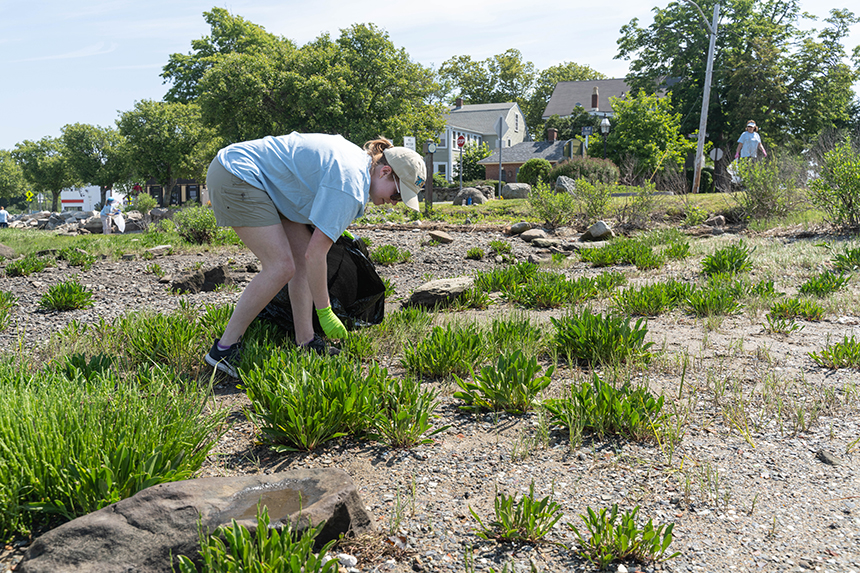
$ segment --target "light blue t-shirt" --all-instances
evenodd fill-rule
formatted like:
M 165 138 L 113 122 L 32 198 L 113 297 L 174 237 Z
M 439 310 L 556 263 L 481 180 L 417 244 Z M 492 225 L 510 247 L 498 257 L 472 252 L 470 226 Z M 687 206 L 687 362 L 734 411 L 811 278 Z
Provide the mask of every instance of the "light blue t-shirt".
M 749 132 L 745 131 L 739 136 L 738 143 L 742 144 L 740 155 L 743 157 L 750 157 L 754 158 L 757 157 L 758 147 L 761 140 L 759 134 L 755 132 Z
M 293 132 L 288 135 L 271 137 L 233 144 L 219 151 L 218 160 L 229 172 L 247 183 L 266 191 L 279 211 L 289 220 L 314 225 L 335 242 L 354 219 L 362 215 L 369 197 L 371 157 L 362 149 L 338 135 L 304 134 Z

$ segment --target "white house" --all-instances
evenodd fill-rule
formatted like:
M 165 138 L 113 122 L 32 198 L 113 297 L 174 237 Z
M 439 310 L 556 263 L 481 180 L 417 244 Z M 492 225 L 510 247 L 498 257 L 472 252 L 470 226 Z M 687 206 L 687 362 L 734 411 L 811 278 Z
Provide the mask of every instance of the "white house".
M 74 187 L 62 190 L 60 195 L 61 205 L 61 211 L 88 211 L 96 209 L 96 206 L 100 204 L 101 199 L 99 186 L 89 186 L 85 187 Z M 109 191 L 107 197 L 113 196 L 123 202 L 126 195 L 113 191 Z

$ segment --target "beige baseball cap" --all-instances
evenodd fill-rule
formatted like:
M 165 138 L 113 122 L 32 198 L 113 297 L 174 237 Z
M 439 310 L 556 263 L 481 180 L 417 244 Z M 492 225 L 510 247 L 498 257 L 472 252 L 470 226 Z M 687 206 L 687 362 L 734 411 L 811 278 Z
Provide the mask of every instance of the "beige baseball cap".
M 386 160 L 400 180 L 400 192 L 403 203 L 413 210 L 420 211 L 418 195 L 425 182 L 426 174 L 426 165 L 421 155 L 410 149 L 403 147 L 391 147 L 383 151 Z

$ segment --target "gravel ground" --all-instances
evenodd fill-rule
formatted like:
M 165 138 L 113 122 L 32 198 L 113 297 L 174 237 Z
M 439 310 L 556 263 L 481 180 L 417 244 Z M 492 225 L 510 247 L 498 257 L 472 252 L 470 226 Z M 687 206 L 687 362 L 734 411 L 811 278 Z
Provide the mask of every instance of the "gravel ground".
M 463 413 L 448 382 L 429 382 L 441 392 L 437 424 L 451 426 L 430 445 L 401 450 L 347 439 L 336 441 L 311 453 L 277 454 L 258 444 L 256 429 L 240 414 L 249 401 L 231 382 L 218 387 L 216 400 L 233 411 L 234 423 L 201 471 L 201 476 L 239 475 L 311 467 L 340 467 L 353 477 L 382 534 L 394 543 L 359 543 L 343 549 L 358 558 L 357 571 L 463 571 L 465 548 L 472 546 L 475 570 L 594 571 L 577 553 L 568 522 L 584 530 L 579 514 L 617 504 L 623 509 L 641 505 L 640 516 L 658 523 L 675 522 L 673 550 L 681 555 L 663 564 L 612 564 L 611 571 L 852 571 L 860 573 L 860 479 L 858 475 L 860 375 L 857 370 L 830 371 L 819 368 L 806 353 L 822 349 L 826 341 L 858 334 L 858 282 L 852 281 L 854 306 L 787 336 L 764 332 L 761 314 L 731 316 L 714 325 L 676 313 L 648 320 L 649 338 L 662 355 L 633 377 L 667 396 L 667 408 L 682 418 L 683 438 L 677 446 L 619 441 L 588 441 L 573 449 L 563 432 L 548 431 L 537 412 L 521 416 Z M 87 323 L 112 319 L 132 309 L 172 310 L 183 300 L 197 304 L 236 302 L 237 291 L 174 296 L 146 269 L 152 262 L 139 261 L 99 262 L 87 273 L 61 266 L 30 277 L 0 278 L 0 290 L 13 292 L 20 300 L 16 325 L 0 334 L 0 346 L 8 352 L 23 347 L 35 349 L 72 319 Z M 457 276 L 492 267 L 494 262 L 465 260 L 465 251 L 476 245 L 488 252 L 490 240 L 509 240 L 519 260 L 537 253 L 535 247 L 504 235 L 501 229 L 449 229 L 455 240 L 449 245 L 425 246 L 427 228 L 358 228 L 354 234 L 372 239 L 372 247 L 388 243 L 411 251 L 413 262 L 377 269 L 397 287 L 386 311 L 394 311 L 413 289 L 430 279 Z M 495 492 L 523 494 L 533 481 L 537 497 L 553 494 L 565 514 L 542 545 L 496 543 L 477 538 L 471 510 L 491 522 Z M 71 274 L 95 291 L 94 309 L 52 314 L 37 311 L 37 301 L 46 288 Z M 746 404 L 750 423 L 759 425 L 745 437 L 721 413 L 770 383 L 784 389 L 785 406 L 781 412 L 755 401 Z M 156 261 L 169 275 L 200 262 L 230 262 L 237 270 L 256 260 L 248 252 L 167 256 Z M 585 373 L 561 364 L 547 393 L 556 395 Z M 459 313 L 441 318 L 486 320 L 515 310 L 501 302 L 484 311 Z M 690 276 L 689 267 L 642 274 L 629 267 L 620 269 L 634 282 L 669 275 Z M 23 541 L 0 555 L 0 573 L 19 560 Z M 580 262 L 563 271 L 573 277 L 599 273 Z M 379 358 L 394 376 L 403 374 L 397 355 Z M 534 321 L 545 322 L 560 312 L 529 312 Z M 236 273 L 240 286 L 253 275 Z M 777 290 L 790 290 L 798 285 L 777 283 Z

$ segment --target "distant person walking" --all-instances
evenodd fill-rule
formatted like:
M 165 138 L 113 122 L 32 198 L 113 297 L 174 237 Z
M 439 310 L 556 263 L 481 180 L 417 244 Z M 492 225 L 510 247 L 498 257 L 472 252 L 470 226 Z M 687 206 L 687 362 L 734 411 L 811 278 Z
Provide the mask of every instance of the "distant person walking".
M 8 228 L 8 221 L 9 213 L 6 211 L 4 206 L 0 206 L 0 228 Z
M 219 225 L 232 227 L 242 241 L 261 261 L 261 270 L 245 288 L 220 339 L 216 339 L 204 361 L 232 377 L 237 377 L 241 346 L 239 341 L 252 321 L 282 288 L 288 284 L 295 329 L 295 342 L 299 347 L 321 354 L 330 353 L 325 341 L 313 331 L 314 308 L 326 337 L 345 338 L 348 331 L 332 310 L 327 284 L 327 253 L 352 221 L 363 214 L 366 203 L 394 204 L 402 200 L 410 209 L 419 210 L 418 193 L 426 175 L 424 159 L 416 152 L 381 139 L 369 141 L 361 148 L 340 136 L 295 133 L 234 144 L 220 150 L 208 168 L 207 181 L 211 204 Z
M 738 140 L 738 145 L 736 150 L 735 159 L 742 158 L 758 158 L 759 151 L 765 158 L 768 154 L 762 144 L 761 139 L 758 133 L 758 128 L 755 121 L 749 120 L 744 131 L 740 136 Z
M 121 211 L 119 204 L 114 197 L 109 197 L 100 212 L 100 217 L 102 222 L 104 235 L 111 234 L 112 230 L 112 223 L 113 217 L 119 215 Z

